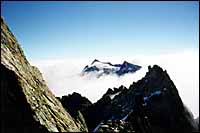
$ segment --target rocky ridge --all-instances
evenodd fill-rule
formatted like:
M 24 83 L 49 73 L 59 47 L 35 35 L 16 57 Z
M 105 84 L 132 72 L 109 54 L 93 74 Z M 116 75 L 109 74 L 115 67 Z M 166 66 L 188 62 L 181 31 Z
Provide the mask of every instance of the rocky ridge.
M 20 46 L 15 37 L 10 30 L 7 25 L 3 18 L 1 16 L 1 80 L 1 113 L 3 117 L 1 120 L 2 124 L 2 132 L 38 132 L 42 131 L 57 132 L 63 132 L 70 131 L 74 132 L 81 131 L 87 131 L 87 127 L 82 124 L 84 118 L 79 113 L 80 119 L 76 120 L 65 110 L 60 102 L 55 97 L 49 89 L 46 84 L 42 77 L 42 75 L 38 69 L 30 64 L 26 58 Z
M 118 88 L 110 89 L 95 103 L 82 110 L 81 111 L 84 117 L 89 130 L 95 132 L 127 132 L 150 133 L 157 133 L 180 132 L 185 133 L 198 131 L 198 123 L 194 119 L 192 114 L 185 106 L 182 101 L 180 97 L 177 89 L 173 82 L 170 78 L 166 70 L 164 70 L 155 64 L 153 67 L 149 66 L 148 71 L 145 76 L 140 80 L 131 84 L 129 88 L 122 86 Z M 73 103 L 74 99 L 70 101 Z M 61 102 L 65 104 L 65 101 Z
M 109 119 L 103 119 L 104 123 L 106 123 L 110 120 L 113 121 L 120 120 L 123 122 L 128 122 L 132 127 L 132 131 L 144 133 L 158 133 L 163 132 L 161 133 L 174 132 L 184 132 L 182 133 L 191 132 L 197 132 L 198 130 L 197 124 L 194 120 L 193 116 L 183 103 L 173 82 L 168 75 L 166 69 L 165 71 L 157 65 L 155 65 L 152 67 L 149 66 L 149 70 L 146 74 L 145 77 L 130 86 L 129 89 L 118 95 L 112 100 L 110 101 L 110 105 L 105 105 L 111 108 L 116 108 L 111 114 Z M 120 130 L 118 126 L 116 129 L 122 132 L 122 129 Z M 107 107 L 102 108 L 105 110 Z M 87 122 L 87 117 L 86 120 Z

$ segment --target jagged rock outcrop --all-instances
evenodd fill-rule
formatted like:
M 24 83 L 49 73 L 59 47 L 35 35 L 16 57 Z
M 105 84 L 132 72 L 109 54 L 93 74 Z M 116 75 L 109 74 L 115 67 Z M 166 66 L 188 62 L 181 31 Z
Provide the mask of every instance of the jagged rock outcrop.
M 134 115 L 138 115 L 140 118 L 143 129 L 140 128 L 140 131 L 145 132 L 151 132 L 155 133 L 160 132 L 164 133 L 171 132 L 192 132 L 197 131 L 196 125 L 194 125 L 194 119 L 192 115 L 189 111 L 184 105 L 180 97 L 177 89 L 173 82 L 168 75 L 166 70 L 164 71 L 163 69 L 156 65 L 155 65 L 151 68 L 149 65 L 149 70 L 146 74 L 144 78 L 143 78 L 139 81 L 131 86 L 130 89 L 136 96 L 134 102 L 133 111 L 131 115 L 129 115 L 128 119 L 133 119 L 130 121 L 137 121 L 138 124 L 139 122 L 138 118 Z M 137 100 L 140 99 L 142 100 Z
M 78 93 L 75 92 L 66 96 L 62 96 L 61 98 L 57 97 L 60 101 L 62 103 L 63 107 L 67 109 L 70 114 L 75 117 L 76 116 L 77 116 L 78 111 L 80 111 L 84 110 L 90 106 L 91 105 L 92 105 L 91 101 L 90 101 L 85 97 L 82 96 Z
M 88 98 L 82 96 L 78 93 L 75 92 L 66 96 L 65 95 L 60 98 L 61 97 L 57 97 L 62 104 L 63 106 L 78 123 L 81 123 L 81 128 L 86 128 L 87 130 L 87 125 L 85 121 L 84 117 L 81 112 L 82 112 L 86 109 L 91 105 L 93 104 L 87 99 Z
M 184 105 L 180 97 L 177 89 L 173 82 L 168 75 L 166 70 L 164 70 L 155 64 L 152 68 L 149 65 L 149 69 L 144 78 L 130 85 L 129 89 L 119 89 L 122 91 L 115 91 L 120 93 L 112 98 L 109 96 L 115 92 L 110 89 L 102 96 L 102 98 L 92 105 L 88 107 L 88 109 L 82 112 L 87 124 L 90 131 L 121 131 L 127 131 L 143 133 L 160 133 L 177 132 L 181 132 L 186 133 L 199 131 L 192 115 L 189 111 Z M 124 128 L 128 126 L 130 128 Z
M 70 131 L 74 132 L 81 131 L 87 131 L 87 128 L 81 128 L 85 126 L 78 122 L 65 110 L 61 104 L 50 91 L 42 77 L 42 75 L 39 70 L 35 67 L 30 65 L 16 39 L 12 33 L 9 29 L 2 17 L 1 18 L 1 117 L 1 132 L 43 132 L 47 131 L 54 132 L 59 132 Z M 79 121 L 82 121 L 82 117 L 80 114 Z

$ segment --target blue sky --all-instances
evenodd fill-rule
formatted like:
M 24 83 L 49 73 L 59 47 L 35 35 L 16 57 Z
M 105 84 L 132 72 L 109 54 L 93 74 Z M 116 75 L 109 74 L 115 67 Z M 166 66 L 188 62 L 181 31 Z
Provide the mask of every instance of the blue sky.
M 133 2 L 63 2 L 47 2 L 43 1 L 33 2 L 1 2 L 1 16 L 3 16 L 24 50 L 27 57 L 34 60 L 41 59 L 64 58 L 84 58 L 100 56 L 133 56 L 137 54 L 153 54 L 166 53 L 178 51 L 185 49 L 199 49 L 199 2 Z

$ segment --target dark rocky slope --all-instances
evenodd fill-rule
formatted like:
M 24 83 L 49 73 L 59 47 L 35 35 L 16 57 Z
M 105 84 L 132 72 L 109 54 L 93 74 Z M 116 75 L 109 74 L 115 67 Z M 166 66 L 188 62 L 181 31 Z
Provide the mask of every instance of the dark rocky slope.
M 135 81 L 128 89 L 122 85 L 118 88 L 110 89 L 104 94 L 100 100 L 86 108 L 81 111 L 86 121 L 89 131 L 122 132 L 133 132 L 144 133 L 157 133 L 180 132 L 186 133 L 193 132 L 198 132 L 198 127 L 191 113 L 187 109 L 184 105 L 179 95 L 176 87 L 165 70 L 156 65 L 151 68 L 149 65 L 149 69 L 144 78 L 135 83 Z M 74 100 L 71 100 L 72 105 Z M 81 102 L 77 105 L 80 106 Z M 62 103 L 66 103 L 63 100 Z M 71 105 L 66 107 L 72 107 Z
M 195 120 L 199 131 L 199 117 L 198 116 Z
M 2 17 L 1 18 L 1 117 L 1 132 L 43 132 L 48 131 L 53 132 L 62 131 L 71 131 L 75 132 L 80 131 L 87 131 L 87 128 L 81 123 L 85 120 L 80 116 L 81 119 L 76 120 L 65 110 L 61 104 L 50 91 L 42 77 L 42 75 L 39 70 L 35 67 L 30 65 L 25 56 L 16 39 L 12 33 L 9 29 Z
M 93 104 L 87 99 L 88 98 L 82 96 L 78 93 L 74 92 L 73 94 L 69 94 L 68 96 L 62 96 L 62 98 L 57 97 L 60 101 L 62 103 L 63 107 L 65 107 L 72 116 L 76 117 L 78 113 L 78 111 L 82 111 L 86 109 L 91 105 Z

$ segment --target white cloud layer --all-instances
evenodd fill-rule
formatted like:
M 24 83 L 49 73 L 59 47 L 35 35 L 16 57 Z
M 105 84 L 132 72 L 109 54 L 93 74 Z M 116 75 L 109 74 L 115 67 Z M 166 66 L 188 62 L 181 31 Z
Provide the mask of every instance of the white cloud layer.
M 158 55 L 138 55 L 133 58 L 129 57 L 101 58 L 96 58 L 102 61 L 109 61 L 113 63 L 121 63 L 125 60 L 142 66 L 142 69 L 133 74 L 127 74 L 121 77 L 120 78 L 114 75 L 110 76 L 105 76 L 98 79 L 91 75 L 86 77 L 82 77 L 79 75 L 82 70 L 86 65 L 91 63 L 95 59 L 77 59 L 51 60 L 36 61 L 32 61 L 32 65 L 36 65 L 41 71 L 48 85 L 51 90 L 56 96 L 60 96 L 70 94 L 74 92 L 77 92 L 86 97 L 93 102 L 95 102 L 102 97 L 102 95 L 106 92 L 108 88 L 118 87 L 121 85 L 128 87 L 134 81 L 136 81 L 144 77 L 147 70 L 147 66 L 156 64 L 167 70 L 169 75 L 175 84 L 184 103 L 193 113 L 195 117 L 199 116 L 199 51 L 191 49 L 192 50 L 187 50 L 177 53 L 173 53 Z

